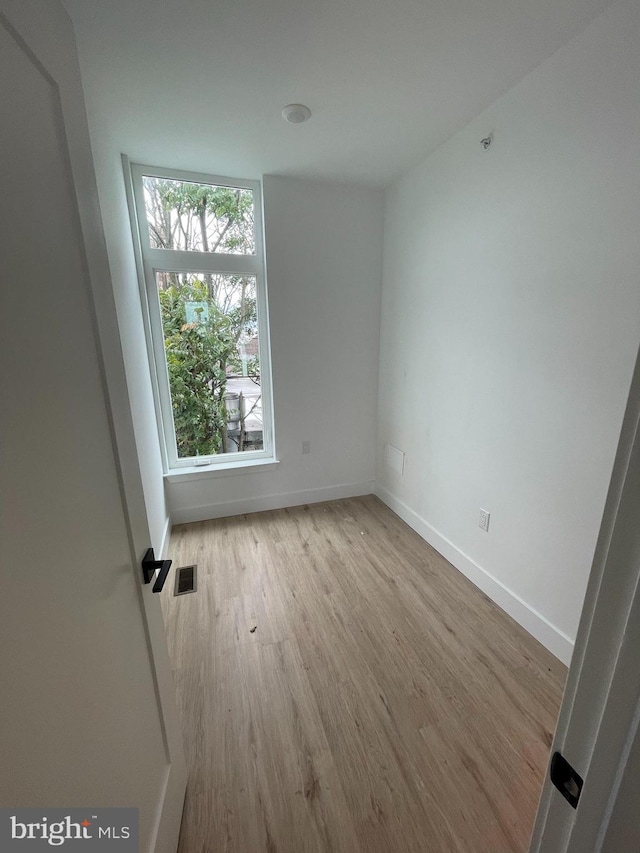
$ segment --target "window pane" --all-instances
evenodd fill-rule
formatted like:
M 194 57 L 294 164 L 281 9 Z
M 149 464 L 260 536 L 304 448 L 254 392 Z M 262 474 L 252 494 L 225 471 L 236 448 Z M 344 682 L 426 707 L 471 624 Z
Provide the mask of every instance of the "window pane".
M 255 277 L 223 274 L 193 274 L 159 271 L 156 275 L 161 311 L 166 359 L 179 458 L 228 453 L 236 453 L 263 449 L 263 427 Z
M 254 208 L 253 192 L 249 189 L 217 186 L 209 184 L 173 180 L 144 176 L 143 184 L 146 214 L 151 248 L 245 255 L 255 255 Z

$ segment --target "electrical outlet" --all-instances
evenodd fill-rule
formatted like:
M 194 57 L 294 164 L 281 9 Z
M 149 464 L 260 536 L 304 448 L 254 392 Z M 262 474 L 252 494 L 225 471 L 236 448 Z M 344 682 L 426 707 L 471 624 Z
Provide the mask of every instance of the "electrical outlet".
M 306 440 L 302 442 L 302 454 L 310 454 L 311 450 L 311 444 L 309 440 Z
M 480 510 L 479 517 L 478 526 L 487 533 L 489 529 L 490 517 L 490 512 L 487 511 L 481 508 Z

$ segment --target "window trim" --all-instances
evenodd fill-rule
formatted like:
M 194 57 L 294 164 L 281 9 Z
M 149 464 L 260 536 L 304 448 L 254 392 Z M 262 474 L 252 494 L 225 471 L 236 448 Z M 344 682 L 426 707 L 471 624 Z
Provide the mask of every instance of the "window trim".
M 243 469 L 268 470 L 266 463 L 276 463 L 271 368 L 268 302 L 264 240 L 262 189 L 259 180 L 235 179 L 209 174 L 132 163 L 122 155 L 142 310 L 147 352 L 151 376 L 155 410 L 165 477 L 171 481 L 182 472 L 190 478 Z M 160 305 L 157 293 L 156 273 L 162 271 L 243 275 L 254 277 L 256 282 L 256 300 L 263 422 L 263 450 L 223 453 L 201 458 L 195 465 L 195 457 L 178 458 L 167 366 L 166 362 Z M 210 184 L 224 187 L 249 189 L 253 192 L 254 208 L 255 254 L 247 255 L 151 248 L 146 217 L 142 176 Z

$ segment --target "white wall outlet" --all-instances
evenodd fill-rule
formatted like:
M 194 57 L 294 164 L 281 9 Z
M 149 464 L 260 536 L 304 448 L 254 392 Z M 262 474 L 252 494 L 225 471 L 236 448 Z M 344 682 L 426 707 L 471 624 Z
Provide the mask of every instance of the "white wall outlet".
M 481 508 L 479 514 L 478 526 L 487 533 L 489 529 L 490 517 L 490 512 Z
M 304 440 L 302 443 L 302 454 L 310 454 L 311 450 L 311 444 L 309 440 Z

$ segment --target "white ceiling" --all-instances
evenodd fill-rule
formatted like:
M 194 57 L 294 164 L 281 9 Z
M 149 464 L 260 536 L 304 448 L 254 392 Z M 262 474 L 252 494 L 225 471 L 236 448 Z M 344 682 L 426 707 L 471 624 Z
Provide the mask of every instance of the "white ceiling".
M 611 0 L 174 0 L 63 0 L 76 26 L 88 107 L 95 129 L 135 160 L 238 177 L 284 174 L 384 185 L 425 156 L 570 39 L 607 6 Z M 281 108 L 292 101 L 307 104 L 314 115 L 305 125 L 289 125 L 281 119 Z

